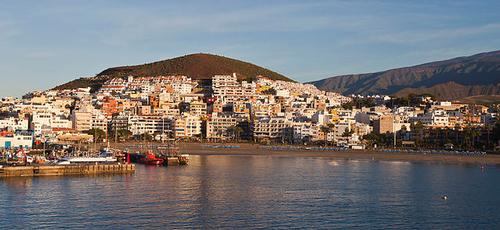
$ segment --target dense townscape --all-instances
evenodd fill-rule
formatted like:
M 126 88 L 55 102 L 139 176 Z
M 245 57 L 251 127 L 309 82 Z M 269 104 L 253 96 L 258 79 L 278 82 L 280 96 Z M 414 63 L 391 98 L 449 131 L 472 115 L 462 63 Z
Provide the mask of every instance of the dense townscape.
M 167 76 L 114 78 L 106 82 L 98 89 L 85 88 L 54 90 L 28 93 L 21 99 L 8 97 L 1 100 L 0 137 L 0 148 L 31 148 L 35 145 L 76 140 L 87 142 L 162 141 L 173 138 L 184 141 L 223 142 L 253 142 L 267 144 L 327 145 L 357 149 L 386 147 L 475 150 L 487 151 L 494 150 L 498 143 L 497 105 L 488 106 L 437 101 L 430 95 L 412 95 L 402 98 L 376 95 L 372 96 L 353 95 L 348 97 L 335 93 L 318 90 L 314 85 L 269 79 L 263 76 L 257 76 L 254 81 L 242 81 L 237 78 L 237 74 L 212 76 L 211 80 L 193 80 L 187 76 Z

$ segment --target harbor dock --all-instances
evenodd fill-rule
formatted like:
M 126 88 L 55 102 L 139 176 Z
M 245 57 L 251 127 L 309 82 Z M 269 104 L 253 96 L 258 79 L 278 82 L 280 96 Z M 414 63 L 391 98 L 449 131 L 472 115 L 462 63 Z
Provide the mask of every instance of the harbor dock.
M 135 164 L 82 164 L 80 165 L 55 165 L 33 166 L 7 166 L 0 169 L 0 178 L 5 177 L 24 177 L 47 176 L 56 176 L 79 175 L 86 175 L 109 174 L 122 174 L 131 173 L 135 172 Z

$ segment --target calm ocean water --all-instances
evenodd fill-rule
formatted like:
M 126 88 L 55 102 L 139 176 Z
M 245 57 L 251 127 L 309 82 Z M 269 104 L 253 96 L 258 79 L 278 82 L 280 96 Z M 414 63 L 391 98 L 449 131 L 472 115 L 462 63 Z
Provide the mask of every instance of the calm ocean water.
M 192 156 L 190 165 L 186 167 L 149 167 L 138 165 L 135 175 L 80 177 L 14 178 L 0 180 L 0 229 L 24 228 L 142 229 L 147 228 L 194 228 L 198 229 L 271 228 L 287 229 L 296 228 L 330 229 L 335 228 L 371 228 L 472 229 L 500 229 L 500 168 L 491 166 L 482 169 L 477 165 L 463 165 L 428 163 L 356 161 L 334 161 L 324 158 L 311 158 L 268 156 Z M 449 196 L 448 200 L 440 199 L 443 194 Z

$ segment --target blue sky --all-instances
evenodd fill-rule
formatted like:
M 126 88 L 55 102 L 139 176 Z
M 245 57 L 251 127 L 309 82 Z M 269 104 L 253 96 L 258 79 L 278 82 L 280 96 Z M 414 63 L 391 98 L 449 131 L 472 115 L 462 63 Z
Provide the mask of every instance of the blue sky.
M 19 96 L 30 90 L 46 89 L 82 76 L 93 76 L 108 67 L 145 63 L 198 52 L 212 53 L 248 61 L 271 69 L 300 81 L 309 81 L 342 74 L 371 72 L 500 49 L 500 1 L 320 1 L 162 1 L 0 1 L 0 96 Z

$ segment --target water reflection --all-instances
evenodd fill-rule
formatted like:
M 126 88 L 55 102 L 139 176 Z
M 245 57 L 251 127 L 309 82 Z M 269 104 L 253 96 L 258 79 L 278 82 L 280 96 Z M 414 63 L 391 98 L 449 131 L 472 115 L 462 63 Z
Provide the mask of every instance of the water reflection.
M 0 225 L 7 227 L 25 228 L 34 226 L 46 228 L 71 227 L 96 228 L 142 228 L 146 226 L 161 228 L 231 228 L 236 226 L 244 228 L 347 228 L 351 227 L 382 228 L 390 226 L 397 228 L 440 228 L 452 226 L 471 228 L 475 227 L 488 228 L 498 227 L 500 214 L 495 211 L 500 202 L 496 192 L 500 190 L 498 182 L 500 178 L 499 170 L 493 167 L 485 168 L 482 172 L 479 168 L 458 165 L 429 164 L 401 162 L 342 160 L 309 157 L 235 156 L 193 156 L 188 167 L 154 167 L 138 166 L 136 174 L 86 177 L 8 178 L 0 181 Z M 445 202 L 438 197 L 445 193 L 451 198 Z

